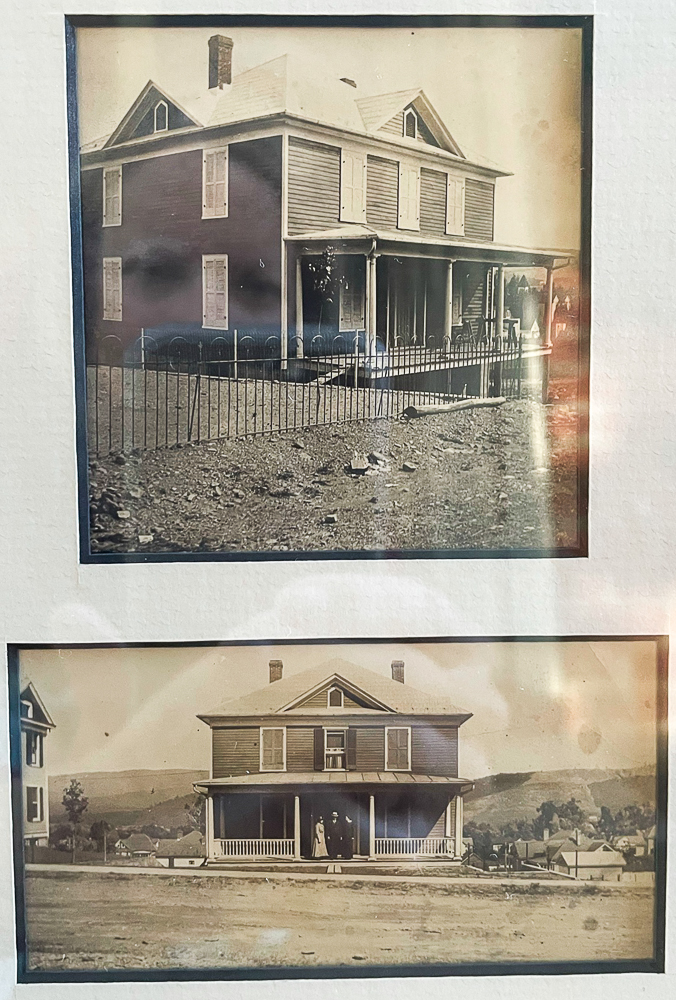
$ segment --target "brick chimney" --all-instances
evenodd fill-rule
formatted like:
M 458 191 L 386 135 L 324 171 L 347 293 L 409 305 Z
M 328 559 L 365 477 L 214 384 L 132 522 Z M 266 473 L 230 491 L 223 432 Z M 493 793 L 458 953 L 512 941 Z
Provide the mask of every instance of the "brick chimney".
M 281 680 L 283 671 L 283 660 L 269 660 L 269 679 L 270 683 L 274 683 L 276 681 Z
M 230 85 L 232 80 L 232 58 L 233 42 L 230 38 L 220 35 L 215 35 L 210 38 L 208 43 L 209 51 L 209 89 L 221 88 L 225 85 Z
M 391 664 L 392 679 L 400 683 L 404 684 L 404 661 L 400 660 L 393 660 Z

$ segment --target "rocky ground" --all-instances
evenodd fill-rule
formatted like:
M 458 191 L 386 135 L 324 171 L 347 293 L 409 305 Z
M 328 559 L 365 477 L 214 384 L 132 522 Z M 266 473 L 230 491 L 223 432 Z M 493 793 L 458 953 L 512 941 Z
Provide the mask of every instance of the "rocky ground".
M 125 456 L 117 454 L 90 463 L 92 552 L 316 552 L 378 550 L 445 550 L 566 549 L 578 546 L 577 405 L 564 397 L 547 406 L 528 400 L 510 401 L 498 407 L 480 408 L 413 419 L 370 420 L 251 438 L 225 440 Z

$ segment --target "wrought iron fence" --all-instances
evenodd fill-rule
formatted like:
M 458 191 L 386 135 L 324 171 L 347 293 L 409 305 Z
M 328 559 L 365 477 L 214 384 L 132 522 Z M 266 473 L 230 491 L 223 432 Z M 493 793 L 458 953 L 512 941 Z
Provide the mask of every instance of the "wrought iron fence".
M 102 456 L 114 452 L 168 448 L 215 439 L 252 436 L 360 420 L 399 417 L 408 406 L 449 402 L 467 397 L 505 396 L 514 399 L 523 395 L 529 359 L 535 352 L 524 348 L 521 339 L 515 342 L 397 345 L 386 350 L 380 342 L 374 354 L 366 352 L 361 338 L 336 337 L 329 341 L 315 339 L 298 351 L 292 342 L 293 357 L 280 358 L 279 337 L 257 338 L 252 334 L 233 334 L 190 340 L 179 335 L 161 343 L 146 335 L 127 345 L 112 335 L 98 342 L 96 355 L 87 364 L 87 417 L 90 455 Z

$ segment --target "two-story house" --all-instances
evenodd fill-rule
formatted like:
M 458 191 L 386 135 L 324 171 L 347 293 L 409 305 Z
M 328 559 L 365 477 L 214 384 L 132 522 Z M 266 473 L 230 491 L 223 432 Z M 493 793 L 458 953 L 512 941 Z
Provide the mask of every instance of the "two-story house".
M 207 795 L 207 862 L 263 858 L 312 859 L 314 834 L 319 816 L 326 822 L 335 811 L 342 822 L 349 818 L 355 857 L 373 859 L 435 856 L 458 860 L 462 857 L 463 795 L 474 787 L 472 782 L 458 776 L 458 729 L 472 714 L 450 704 L 445 697 L 419 691 L 404 683 L 404 662 L 393 661 L 391 678 L 340 659 L 284 678 L 282 661 L 271 660 L 268 686 L 199 716 L 212 730 L 212 755 L 210 777 L 194 786 Z
M 24 847 L 47 846 L 49 838 L 48 775 L 45 764 L 44 741 L 55 725 L 32 683 L 28 682 L 20 693 L 20 720 L 23 805 L 22 818 Z
M 280 358 L 345 351 L 414 345 L 439 351 L 455 341 L 460 330 L 506 335 L 504 268 L 537 266 L 546 269 L 547 302 L 541 354 L 551 346 L 552 269 L 570 261 L 571 251 L 521 249 L 494 242 L 495 182 L 507 172 L 466 157 L 421 88 L 376 95 L 362 90 L 358 82 L 320 67 L 315 74 L 287 54 L 233 76 L 233 40 L 214 34 L 204 64 L 204 89 L 195 95 L 172 94 L 150 80 L 111 135 L 81 150 L 81 182 L 85 323 L 90 360 L 105 337 L 128 347 L 144 334 L 150 344 L 157 330 L 229 344 L 235 329 Z M 330 282 L 321 268 L 328 253 L 332 261 Z

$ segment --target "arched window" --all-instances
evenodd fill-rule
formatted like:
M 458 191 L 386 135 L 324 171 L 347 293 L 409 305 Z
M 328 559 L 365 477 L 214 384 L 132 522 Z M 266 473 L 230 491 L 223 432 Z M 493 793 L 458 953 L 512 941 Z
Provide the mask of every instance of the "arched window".
M 168 107 L 165 101 L 161 101 L 155 106 L 154 113 L 154 132 L 160 132 L 168 129 Z
M 417 138 L 418 122 L 416 112 L 412 109 L 405 112 L 404 123 L 404 136 L 413 139 Z
M 333 686 L 328 693 L 328 707 L 343 707 L 344 703 L 343 698 L 343 693 L 341 689 Z

